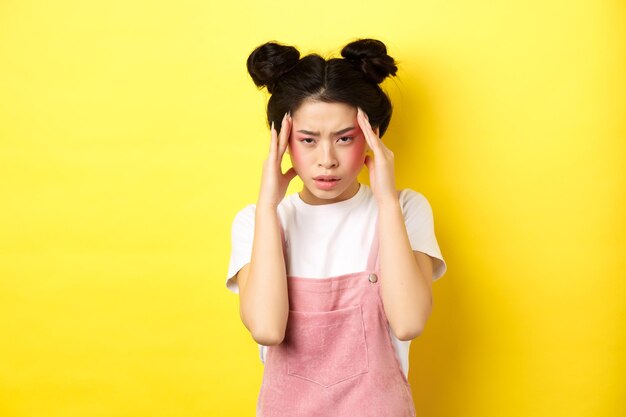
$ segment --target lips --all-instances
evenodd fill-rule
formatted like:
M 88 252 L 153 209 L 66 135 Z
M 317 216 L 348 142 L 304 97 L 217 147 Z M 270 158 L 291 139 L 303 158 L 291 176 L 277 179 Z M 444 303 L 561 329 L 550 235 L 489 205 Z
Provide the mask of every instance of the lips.
M 325 181 L 335 181 L 340 179 L 340 178 L 336 176 L 325 175 L 322 175 L 314 177 L 314 180 Z
M 315 182 L 315 185 L 318 189 L 327 191 L 332 189 L 335 188 L 341 179 L 337 177 L 333 176 L 319 176 L 314 178 Z

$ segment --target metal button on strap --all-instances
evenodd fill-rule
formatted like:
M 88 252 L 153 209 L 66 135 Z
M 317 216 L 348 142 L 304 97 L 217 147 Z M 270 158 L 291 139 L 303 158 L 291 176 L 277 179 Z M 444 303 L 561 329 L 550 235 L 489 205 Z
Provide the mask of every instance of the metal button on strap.
M 377 282 L 378 278 L 376 274 L 372 273 L 370 273 L 368 278 L 370 282 L 374 283 Z

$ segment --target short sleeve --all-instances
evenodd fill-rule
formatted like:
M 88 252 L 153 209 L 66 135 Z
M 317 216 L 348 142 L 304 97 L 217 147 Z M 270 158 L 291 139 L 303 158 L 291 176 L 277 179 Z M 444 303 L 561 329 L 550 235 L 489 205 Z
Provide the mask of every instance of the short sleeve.
M 251 204 L 239 211 L 235 216 L 232 222 L 231 231 L 231 252 L 226 281 L 226 287 L 234 293 L 239 294 L 239 287 L 235 276 L 243 266 L 250 262 L 251 258 L 253 240 L 254 234 L 255 212 L 255 205 Z
M 408 236 L 411 246 L 414 251 L 421 251 L 435 258 L 433 265 L 433 281 L 435 281 L 445 274 L 447 267 L 446 263 L 442 255 L 435 235 L 433 213 L 430 204 L 424 195 L 409 188 L 402 190 L 400 197 L 400 202 L 405 221 Z

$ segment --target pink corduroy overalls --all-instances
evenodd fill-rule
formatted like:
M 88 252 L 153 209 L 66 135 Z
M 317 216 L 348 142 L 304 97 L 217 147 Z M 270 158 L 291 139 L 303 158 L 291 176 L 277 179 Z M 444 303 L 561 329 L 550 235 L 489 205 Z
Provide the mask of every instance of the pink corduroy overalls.
M 415 417 L 415 412 L 411 389 L 396 356 L 389 333 L 389 324 L 385 314 L 380 293 L 380 275 L 378 251 L 379 244 L 377 219 L 366 270 L 321 279 L 287 276 L 290 311 L 284 340 L 280 345 L 268 346 L 262 383 L 257 404 L 257 417 Z M 286 256 L 284 233 L 281 225 L 283 252 Z

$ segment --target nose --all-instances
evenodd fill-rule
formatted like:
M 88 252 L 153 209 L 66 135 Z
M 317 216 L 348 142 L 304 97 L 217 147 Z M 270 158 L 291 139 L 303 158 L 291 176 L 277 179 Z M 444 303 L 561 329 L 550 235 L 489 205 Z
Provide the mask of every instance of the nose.
M 323 167 L 327 169 L 335 167 L 338 165 L 338 161 L 336 157 L 334 149 L 331 145 L 326 144 L 326 146 L 321 146 L 320 149 L 321 149 L 319 157 L 319 166 Z

